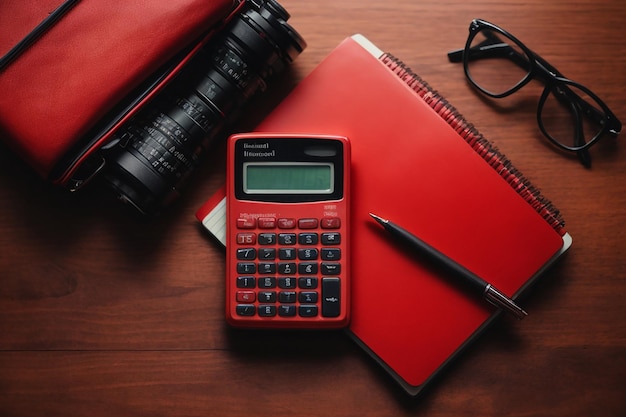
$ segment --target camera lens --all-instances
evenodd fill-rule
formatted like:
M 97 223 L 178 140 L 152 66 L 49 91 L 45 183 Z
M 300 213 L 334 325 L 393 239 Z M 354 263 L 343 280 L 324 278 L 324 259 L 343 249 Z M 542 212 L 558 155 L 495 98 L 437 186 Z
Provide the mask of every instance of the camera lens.
M 178 196 L 181 185 L 198 163 L 201 153 L 209 146 L 224 127 L 233 120 L 246 102 L 259 91 L 264 91 L 269 78 L 285 69 L 306 47 L 305 41 L 287 22 L 290 16 L 284 8 L 274 0 L 248 0 L 240 13 L 207 44 L 198 53 L 166 88 L 115 134 L 114 145 L 108 150 L 105 180 L 116 192 L 120 199 L 129 203 L 145 214 L 155 214 Z

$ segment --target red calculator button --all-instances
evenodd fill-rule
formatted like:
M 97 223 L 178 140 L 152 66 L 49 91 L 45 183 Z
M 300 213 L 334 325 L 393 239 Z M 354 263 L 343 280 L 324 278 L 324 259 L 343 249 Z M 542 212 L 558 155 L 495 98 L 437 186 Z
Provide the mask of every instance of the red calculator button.
M 256 299 L 256 295 L 254 291 L 237 291 L 236 296 L 236 301 L 240 303 L 251 303 L 255 301 Z
M 272 229 L 276 227 L 276 218 L 270 217 L 266 217 L 262 218 L 258 218 L 257 223 L 258 223 L 258 227 L 262 229 Z
M 278 221 L 278 228 L 283 229 L 292 229 L 296 227 L 296 219 L 292 218 L 279 218 Z
M 237 228 L 242 229 L 252 229 L 256 227 L 256 220 L 253 218 L 238 218 L 237 221 Z
M 304 218 L 298 220 L 298 227 L 301 229 L 314 229 L 318 227 L 318 219 L 314 218 Z
M 237 243 L 237 244 L 242 245 L 252 245 L 256 244 L 256 234 L 254 233 L 238 233 L 236 237 Z
M 339 229 L 341 226 L 341 219 L 337 217 L 325 217 L 321 219 L 321 228 L 326 229 Z

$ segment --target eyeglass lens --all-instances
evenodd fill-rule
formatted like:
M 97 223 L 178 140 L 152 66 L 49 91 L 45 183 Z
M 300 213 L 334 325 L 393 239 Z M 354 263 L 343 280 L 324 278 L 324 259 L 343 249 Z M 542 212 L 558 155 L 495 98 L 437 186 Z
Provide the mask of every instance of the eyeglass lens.
M 538 122 L 543 133 L 558 144 L 570 150 L 578 150 L 597 137 L 601 132 L 604 126 L 605 117 L 600 105 L 583 90 L 572 84 L 559 84 L 547 85 L 539 105 L 538 114 Z
M 496 96 L 505 95 L 528 77 L 531 69 L 531 59 L 516 42 L 503 34 L 489 29 L 483 28 L 473 37 L 470 46 L 466 69 L 468 75 L 474 84 L 488 94 Z

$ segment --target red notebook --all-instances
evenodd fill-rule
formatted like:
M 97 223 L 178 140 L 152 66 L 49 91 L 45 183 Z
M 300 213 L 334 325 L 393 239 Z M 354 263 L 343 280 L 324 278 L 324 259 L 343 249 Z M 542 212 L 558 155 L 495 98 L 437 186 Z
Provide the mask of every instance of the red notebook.
M 547 266 L 567 250 L 571 242 L 558 211 L 516 170 L 509 161 L 456 112 L 454 108 L 398 60 L 382 52 L 362 36 L 356 35 L 342 42 L 258 127 L 258 131 L 346 135 L 352 142 L 351 240 L 352 306 L 349 334 L 399 382 L 409 394 L 415 395 L 499 314 L 495 308 L 468 292 L 425 260 L 402 248 L 368 215 L 373 212 L 400 225 L 513 298 L 517 297 Z M 198 212 L 197 216 L 210 231 L 209 222 L 220 225 L 219 210 L 213 210 L 220 199 L 214 196 Z

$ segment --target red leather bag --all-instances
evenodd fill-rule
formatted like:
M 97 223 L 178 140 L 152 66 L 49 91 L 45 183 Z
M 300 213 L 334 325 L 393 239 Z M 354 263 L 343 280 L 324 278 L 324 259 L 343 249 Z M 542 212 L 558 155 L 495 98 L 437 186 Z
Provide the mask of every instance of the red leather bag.
M 52 182 L 70 187 L 78 186 L 82 182 L 73 180 L 81 166 L 91 153 L 109 140 L 112 132 L 171 78 L 206 40 L 237 12 L 242 0 L 152 0 L 148 1 L 74 0 L 3 0 L 0 6 L 0 89 L 0 137 L 42 176 Z M 134 94 L 132 103 L 119 112 L 116 106 Z M 104 127 L 94 133 L 96 126 Z

